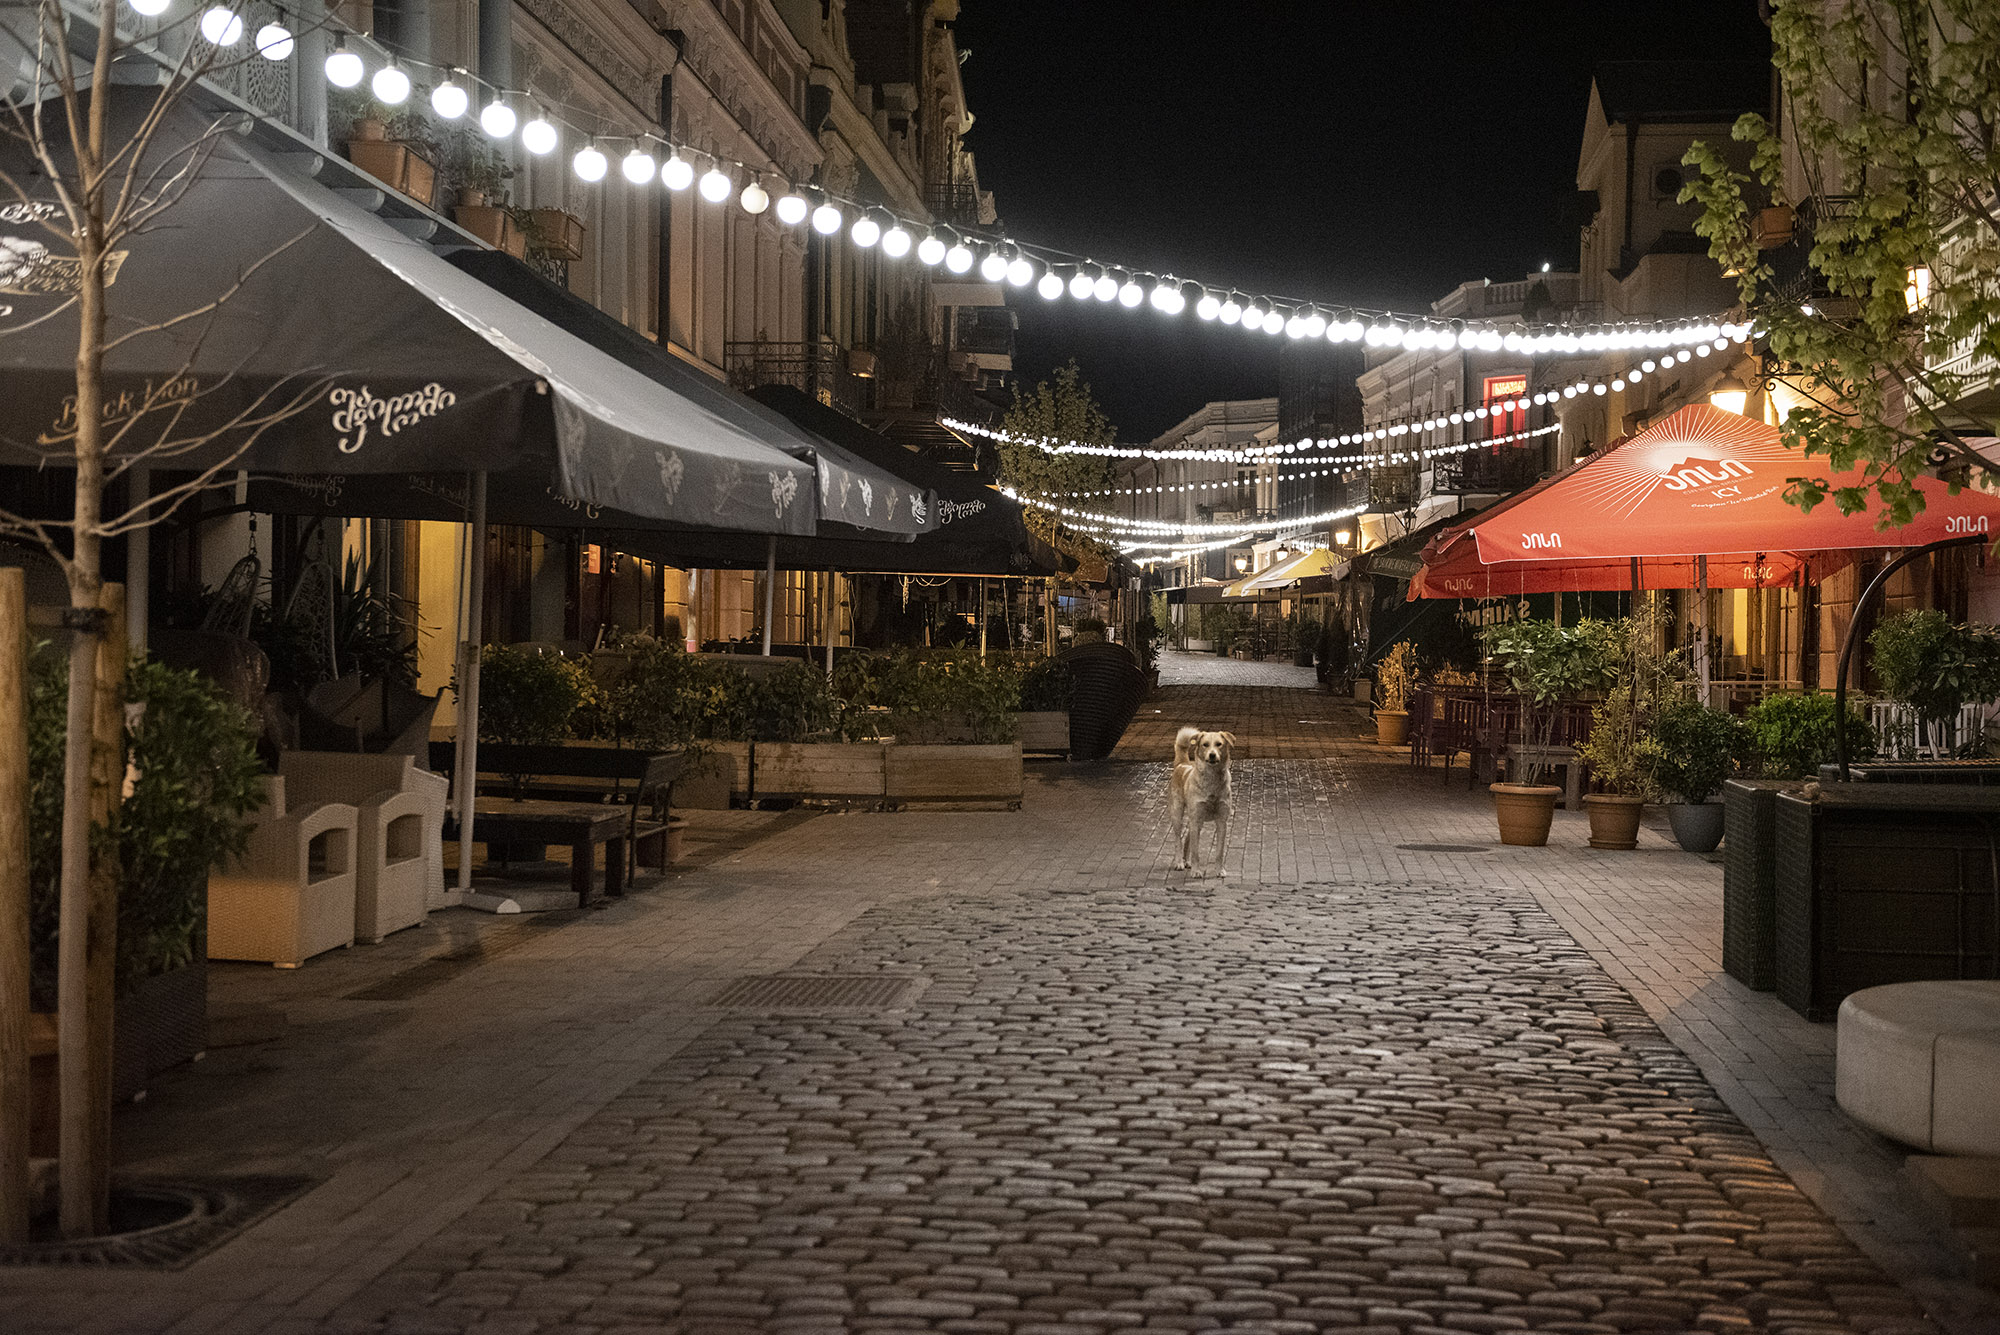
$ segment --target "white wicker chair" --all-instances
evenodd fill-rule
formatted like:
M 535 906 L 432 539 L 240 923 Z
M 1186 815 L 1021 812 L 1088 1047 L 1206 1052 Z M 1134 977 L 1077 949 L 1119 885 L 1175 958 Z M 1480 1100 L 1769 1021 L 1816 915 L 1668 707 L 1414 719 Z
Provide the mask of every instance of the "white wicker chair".
M 285 779 L 275 776 L 266 779 L 268 801 L 251 833 L 247 854 L 227 872 L 211 873 L 208 888 L 208 957 L 212 959 L 263 962 L 292 968 L 311 956 L 354 942 L 356 889 L 355 850 L 358 811 L 350 804 L 326 803 L 287 811 Z
M 440 777 L 414 769 L 410 755 L 301 752 L 283 753 L 279 765 L 291 795 L 301 802 L 336 802 L 354 805 L 358 812 L 356 852 L 357 884 L 355 934 L 357 939 L 375 944 L 391 933 L 424 922 L 431 892 L 442 886 L 442 831 L 447 785 Z

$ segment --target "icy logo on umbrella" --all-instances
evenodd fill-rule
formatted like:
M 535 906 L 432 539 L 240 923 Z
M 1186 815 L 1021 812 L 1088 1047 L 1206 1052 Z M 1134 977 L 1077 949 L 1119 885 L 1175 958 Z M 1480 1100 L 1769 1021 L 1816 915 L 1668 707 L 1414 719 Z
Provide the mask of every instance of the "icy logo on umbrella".
M 797 473 L 789 473 L 781 474 L 773 471 L 768 474 L 775 517 L 781 518 L 797 494 L 799 486 Z
M 678 453 L 670 450 L 660 450 L 655 452 L 661 486 L 668 506 L 673 505 L 685 474 L 685 465 Z
M 0 235 L 0 293 L 27 296 L 76 296 L 81 290 L 82 265 L 80 260 L 52 255 L 44 243 L 20 236 Z M 115 283 L 128 252 L 114 251 L 105 255 L 103 261 L 104 281 L 107 287 Z
M 1593 461 L 1575 488 L 1603 509 L 1622 517 L 1631 517 L 1661 492 L 1683 496 L 1687 504 L 1700 510 L 1764 497 L 1783 484 L 1776 481 L 1753 491 L 1753 480 L 1763 465 L 1791 463 L 1791 456 L 1763 424 L 1714 410 L 1689 407 L 1668 420 L 1684 429 L 1647 433 Z

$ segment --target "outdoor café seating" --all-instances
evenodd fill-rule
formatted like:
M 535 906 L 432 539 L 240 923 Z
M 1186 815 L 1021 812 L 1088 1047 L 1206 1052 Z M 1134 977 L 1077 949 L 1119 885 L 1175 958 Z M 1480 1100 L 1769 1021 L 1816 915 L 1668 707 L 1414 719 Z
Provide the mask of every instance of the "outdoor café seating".
M 257 817 L 245 855 L 225 871 L 211 873 L 208 884 L 208 959 L 263 962 L 287 969 L 328 950 L 354 944 L 357 882 L 355 863 L 357 811 L 353 804 L 327 803 L 287 808 L 285 777 L 267 777 L 267 802 Z

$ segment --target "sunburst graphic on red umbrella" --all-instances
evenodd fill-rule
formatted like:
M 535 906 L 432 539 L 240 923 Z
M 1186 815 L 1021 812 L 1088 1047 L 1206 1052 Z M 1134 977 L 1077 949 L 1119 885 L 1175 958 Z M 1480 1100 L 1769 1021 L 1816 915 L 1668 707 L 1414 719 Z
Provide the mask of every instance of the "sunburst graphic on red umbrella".
M 1658 425 L 1607 452 L 1578 472 L 1571 489 L 1589 505 L 1624 519 L 1634 514 L 1663 487 L 1673 490 L 1724 483 L 1770 471 L 1770 466 L 1792 462 L 1794 455 L 1781 445 L 1775 427 L 1712 407 L 1696 405 L 1678 411 Z

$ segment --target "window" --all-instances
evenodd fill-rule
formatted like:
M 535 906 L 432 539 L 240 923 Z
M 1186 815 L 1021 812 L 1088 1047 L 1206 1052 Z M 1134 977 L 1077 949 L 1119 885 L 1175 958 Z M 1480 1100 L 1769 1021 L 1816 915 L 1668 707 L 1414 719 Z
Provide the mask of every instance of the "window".
M 1527 416 L 1525 403 L 1516 407 L 1512 412 L 1503 414 L 1491 411 L 1494 403 L 1511 399 L 1519 402 L 1527 394 L 1527 378 L 1523 373 L 1501 376 L 1489 376 L 1484 379 L 1482 405 L 1488 407 L 1487 432 L 1488 437 L 1508 435 L 1525 430 Z

